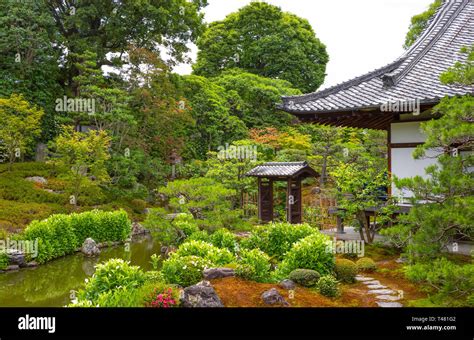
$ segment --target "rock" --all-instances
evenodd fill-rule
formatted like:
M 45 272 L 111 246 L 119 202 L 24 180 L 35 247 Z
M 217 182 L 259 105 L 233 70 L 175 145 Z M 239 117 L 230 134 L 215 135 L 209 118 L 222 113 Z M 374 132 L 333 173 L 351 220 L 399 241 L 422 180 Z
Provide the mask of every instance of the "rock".
M 403 307 L 403 305 L 397 302 L 390 302 L 376 301 L 377 305 L 380 307 Z
M 371 294 L 378 294 L 376 295 L 385 294 L 395 294 L 396 292 L 390 289 L 378 289 L 374 290 L 369 290 L 368 293 Z
M 17 265 L 10 265 L 6 267 L 5 270 L 6 271 L 11 271 L 18 270 L 21 268 Z
M 406 263 L 407 261 L 407 259 L 402 257 L 401 257 L 397 259 L 396 258 L 395 262 L 400 263 Z
M 26 263 L 25 267 L 30 268 L 39 266 L 37 265 L 39 264 L 35 261 L 31 261 L 27 263 Z
M 207 281 L 201 281 L 195 285 L 185 288 L 182 295 L 181 299 L 181 305 L 184 307 L 207 307 L 205 308 L 214 307 L 224 307 L 224 306 L 211 284 Z
M 43 178 L 45 177 L 37 176 L 31 176 L 33 177 L 28 177 L 24 179 L 28 181 L 29 181 L 43 185 L 47 184 L 47 179 Z
M 87 238 L 84 242 L 81 248 L 81 252 L 87 256 L 96 256 L 100 254 L 100 250 L 95 241 L 91 238 Z
M 149 233 L 149 231 L 143 227 L 140 223 L 136 222 L 133 222 L 132 224 L 132 228 L 131 235 L 134 236 L 139 235 L 143 235 Z
M 393 301 L 397 301 L 401 299 L 400 296 L 388 295 L 379 295 L 375 297 L 377 298 L 376 299 L 380 300 Z
M 21 267 L 25 266 L 26 262 L 25 259 L 25 255 L 21 252 L 17 250 L 12 250 L 10 248 L 7 252 L 7 256 L 9 259 L 9 264 L 13 265 L 17 265 Z
M 205 269 L 203 272 L 203 276 L 205 280 L 217 279 L 226 277 L 235 276 L 235 272 L 233 269 L 229 268 L 211 268 L 209 269 Z
M 368 285 L 367 288 L 372 289 L 382 289 L 387 288 L 386 286 L 379 284 L 370 284 L 372 285 Z
M 289 306 L 289 304 L 279 293 L 276 288 L 272 288 L 272 289 L 265 291 L 261 296 L 265 304 L 270 305 L 280 304 L 285 306 Z
M 373 281 L 374 279 L 369 277 L 357 276 L 354 278 L 358 281 L 362 282 L 369 281 Z
M 373 280 L 371 281 L 364 281 L 363 284 L 370 285 L 380 285 L 380 282 L 377 280 Z
M 292 290 L 296 288 L 296 284 L 291 280 L 287 279 L 285 279 L 281 281 L 279 285 L 283 288 L 287 290 Z

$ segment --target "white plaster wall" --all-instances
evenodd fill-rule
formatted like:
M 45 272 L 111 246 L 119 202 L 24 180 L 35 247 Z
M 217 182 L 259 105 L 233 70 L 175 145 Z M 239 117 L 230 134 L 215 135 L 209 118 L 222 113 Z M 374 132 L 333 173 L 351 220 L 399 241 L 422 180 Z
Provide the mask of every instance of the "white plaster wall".
M 426 138 L 424 134 L 420 131 L 420 122 L 404 122 L 400 123 L 391 123 L 391 143 L 409 143 L 424 142 Z
M 428 166 L 437 163 L 436 158 L 430 158 L 414 159 L 412 155 L 415 148 L 393 148 L 391 152 L 392 175 L 401 178 L 405 178 L 419 176 L 426 178 L 425 168 Z M 413 193 L 406 191 L 401 193 L 392 183 L 392 195 L 396 196 L 411 197 Z M 433 150 L 426 153 L 427 156 L 434 157 L 438 154 Z

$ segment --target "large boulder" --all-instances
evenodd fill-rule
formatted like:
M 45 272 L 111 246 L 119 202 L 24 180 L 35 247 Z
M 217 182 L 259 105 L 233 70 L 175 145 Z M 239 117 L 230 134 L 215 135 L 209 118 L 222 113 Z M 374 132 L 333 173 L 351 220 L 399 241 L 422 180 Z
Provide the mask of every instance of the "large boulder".
M 261 296 L 265 304 L 270 305 L 278 305 L 289 306 L 289 304 L 280 294 L 277 289 L 273 288 L 272 289 L 265 291 Z
M 182 295 L 181 299 L 181 305 L 184 307 L 203 307 L 207 308 L 212 307 L 225 307 L 212 286 L 209 281 L 201 281 L 195 285 L 185 288 Z
M 233 276 L 235 276 L 235 272 L 233 269 L 229 268 L 209 268 L 211 269 L 206 269 L 203 271 L 203 275 L 204 279 L 208 280 L 215 279 L 223 278 Z
M 91 238 L 87 238 L 82 245 L 81 250 L 81 252 L 87 256 L 93 257 L 91 256 L 97 256 L 100 254 L 100 250 L 96 242 Z

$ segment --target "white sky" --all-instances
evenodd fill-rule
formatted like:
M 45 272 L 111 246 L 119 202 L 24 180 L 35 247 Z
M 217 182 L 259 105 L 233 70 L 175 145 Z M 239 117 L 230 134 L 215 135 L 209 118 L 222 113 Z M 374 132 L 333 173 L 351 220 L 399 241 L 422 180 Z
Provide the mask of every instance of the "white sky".
M 327 65 L 325 82 L 321 88 L 331 86 L 367 72 L 391 62 L 403 53 L 402 45 L 409 26 L 411 17 L 425 10 L 433 0 L 266 0 L 265 2 L 278 6 L 284 11 L 288 11 L 308 20 L 312 26 L 318 38 L 326 45 L 330 60 Z M 252 0 L 208 0 L 209 4 L 204 10 L 206 23 L 223 19 L 229 14 L 248 4 Z M 173 71 L 182 74 L 191 74 L 191 65 L 178 65 Z M 197 49 L 192 45 L 191 57 L 195 60 Z

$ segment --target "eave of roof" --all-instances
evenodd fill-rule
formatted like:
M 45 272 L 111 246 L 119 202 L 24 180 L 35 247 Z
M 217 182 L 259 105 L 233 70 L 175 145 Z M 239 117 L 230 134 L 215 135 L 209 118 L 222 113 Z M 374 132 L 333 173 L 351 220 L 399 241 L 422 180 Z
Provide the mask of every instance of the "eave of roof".
M 452 86 L 441 84 L 438 76 L 457 61 L 462 61 L 463 56 L 459 54 L 460 47 L 474 44 L 474 2 L 467 0 L 457 0 L 455 1 L 445 1 L 431 20 L 427 28 L 417 40 L 400 58 L 385 66 L 353 79 L 318 92 L 297 96 L 283 97 L 283 102 L 279 108 L 296 116 L 303 120 L 337 126 L 349 126 L 367 128 L 386 129 L 394 115 L 380 110 L 381 105 L 393 100 L 419 100 L 421 106 L 428 108 L 438 103 L 441 97 L 474 93 L 474 86 Z M 352 118 L 360 117 L 362 121 L 352 123 Z

